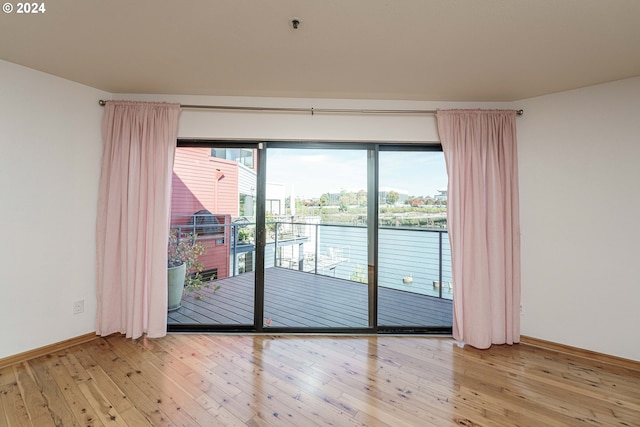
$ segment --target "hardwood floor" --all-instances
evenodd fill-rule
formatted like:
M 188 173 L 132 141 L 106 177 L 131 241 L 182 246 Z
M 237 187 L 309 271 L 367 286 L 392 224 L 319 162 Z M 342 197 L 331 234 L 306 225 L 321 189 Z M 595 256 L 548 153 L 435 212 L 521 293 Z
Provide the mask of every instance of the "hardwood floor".
M 363 426 L 640 426 L 640 371 L 567 355 L 527 345 L 499 346 L 483 351 L 468 347 L 460 348 L 449 338 L 402 336 L 337 337 L 173 334 L 158 340 L 128 340 L 118 336 L 102 338 L 0 370 L 0 426 L 7 426 L 259 426 L 278 425 L 299 427 L 309 425 Z

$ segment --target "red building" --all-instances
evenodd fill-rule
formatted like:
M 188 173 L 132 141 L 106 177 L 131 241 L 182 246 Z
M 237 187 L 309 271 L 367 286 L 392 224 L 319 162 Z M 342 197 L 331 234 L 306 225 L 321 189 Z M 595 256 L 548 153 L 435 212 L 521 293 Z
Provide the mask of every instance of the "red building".
M 176 228 L 183 232 L 196 232 L 199 240 L 206 248 L 206 253 L 199 258 L 204 267 L 203 273 L 215 278 L 222 278 L 233 274 L 232 269 L 238 270 L 237 265 L 246 263 L 245 254 L 252 255 L 253 248 L 243 248 L 239 252 L 237 244 L 232 238 L 237 227 L 232 223 L 232 219 L 246 214 L 246 210 L 253 212 L 254 195 L 250 192 L 255 190 L 255 156 L 253 150 L 200 148 L 179 147 L 176 151 L 172 181 L 171 227 Z M 242 260 L 234 259 L 234 253 L 242 257 Z

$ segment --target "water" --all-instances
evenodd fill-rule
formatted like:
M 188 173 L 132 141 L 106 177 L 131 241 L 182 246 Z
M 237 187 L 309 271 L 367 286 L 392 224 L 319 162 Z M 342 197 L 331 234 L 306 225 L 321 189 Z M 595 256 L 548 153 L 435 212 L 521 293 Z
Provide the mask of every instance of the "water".
M 422 230 L 392 229 L 379 229 L 378 282 L 380 286 L 426 295 L 439 296 L 439 288 L 433 284 L 440 281 L 439 271 L 440 235 L 442 247 L 442 267 L 443 297 L 451 299 L 451 259 L 448 232 L 433 232 Z M 306 235 L 310 238 L 302 247 L 306 256 L 305 271 L 311 269 L 315 261 L 312 256 L 315 252 L 316 232 L 318 243 L 318 273 L 343 279 L 367 282 L 367 229 L 363 227 L 317 225 L 309 225 Z M 292 247 L 284 247 L 283 252 L 291 251 L 289 258 L 299 258 Z M 404 277 L 411 277 L 413 283 L 403 283 Z M 266 259 L 273 257 L 272 249 Z

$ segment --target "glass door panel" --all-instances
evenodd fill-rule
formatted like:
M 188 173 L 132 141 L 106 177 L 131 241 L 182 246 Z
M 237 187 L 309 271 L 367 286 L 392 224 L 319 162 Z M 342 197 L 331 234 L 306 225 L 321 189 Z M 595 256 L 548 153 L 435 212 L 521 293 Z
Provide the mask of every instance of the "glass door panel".
M 367 174 L 367 151 L 363 149 L 349 149 L 273 148 L 267 148 L 265 223 L 266 228 L 264 298 L 264 328 L 324 329 L 363 328 L 368 327 Z
M 196 325 L 235 326 L 244 325 L 252 328 L 254 323 L 255 287 L 255 206 L 257 182 L 256 156 L 258 151 L 253 148 L 214 146 L 182 146 L 178 145 L 175 156 L 172 183 L 172 195 L 170 235 L 184 247 L 196 245 L 199 249 L 192 257 L 190 268 L 186 273 L 186 287 L 176 290 L 176 295 L 170 299 L 170 310 L 168 314 L 168 325 L 171 330 L 177 330 L 182 327 Z
M 450 328 L 452 324 L 452 290 L 450 252 L 446 225 L 446 195 L 447 177 L 443 153 L 431 151 L 379 151 L 378 274 L 378 327 L 431 328 Z
M 442 153 L 392 145 L 336 143 L 265 143 L 266 151 L 257 143 L 185 141 L 176 151 L 173 179 L 171 230 L 174 242 L 198 247 L 196 271 L 187 272 L 187 284 L 201 281 L 204 285 L 184 289 L 178 302 L 168 314 L 169 330 L 228 330 L 371 331 L 444 331 L 451 328 L 452 283 L 449 243 L 446 226 L 446 172 Z

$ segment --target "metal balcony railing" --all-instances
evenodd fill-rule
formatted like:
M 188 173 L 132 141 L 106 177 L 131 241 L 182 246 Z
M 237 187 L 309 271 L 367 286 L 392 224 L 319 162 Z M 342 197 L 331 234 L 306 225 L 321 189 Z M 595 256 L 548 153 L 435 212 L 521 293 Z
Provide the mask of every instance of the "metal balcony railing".
M 317 222 L 301 222 L 278 219 L 266 223 L 265 269 L 275 266 L 359 282 L 366 283 L 368 272 L 367 227 L 357 225 L 321 224 Z M 380 227 L 378 233 L 378 286 L 452 300 L 451 255 L 447 230 L 393 227 Z M 255 223 L 248 220 L 231 221 L 228 216 L 226 221 L 216 224 L 220 232 L 209 236 L 229 246 L 230 276 L 238 275 L 236 265 L 240 254 L 255 254 Z M 182 233 L 197 231 L 197 224 L 171 225 Z M 205 271 L 210 267 L 205 265 Z

